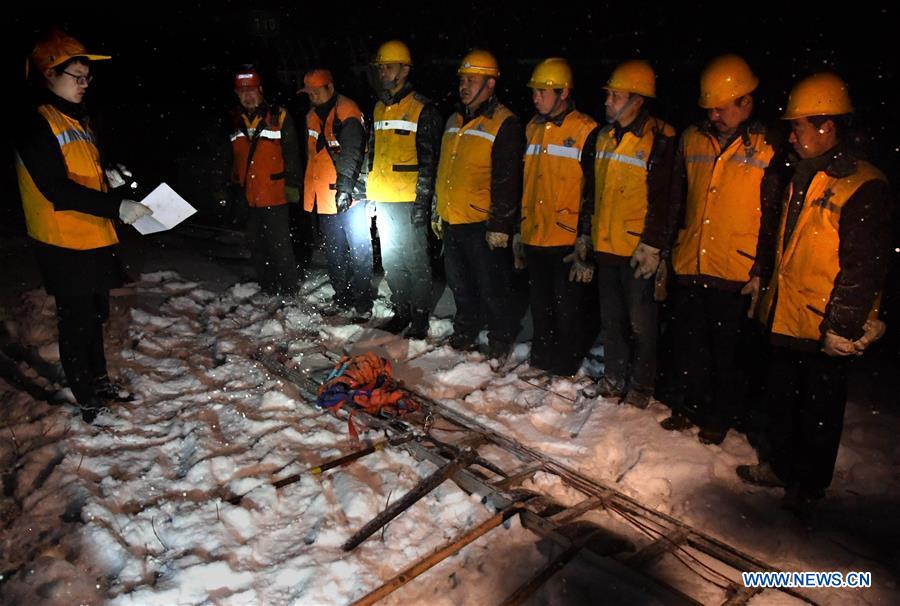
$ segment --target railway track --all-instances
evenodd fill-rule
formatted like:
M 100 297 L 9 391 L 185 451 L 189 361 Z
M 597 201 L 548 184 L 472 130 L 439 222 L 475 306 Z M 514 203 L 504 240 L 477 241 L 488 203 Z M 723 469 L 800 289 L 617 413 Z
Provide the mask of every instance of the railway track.
M 468 493 L 479 496 L 493 516 L 421 559 L 354 603 L 358 606 L 373 604 L 516 515 L 524 528 L 560 547 L 547 563 L 501 603 L 505 606 L 523 603 L 570 561 L 581 557 L 605 573 L 644 591 L 660 603 L 675 605 L 711 604 L 698 596 L 697 586 L 707 588 L 699 594 L 724 596 L 714 603 L 730 606 L 745 604 L 764 590 L 744 588 L 740 573 L 778 570 L 729 544 L 664 513 L 654 510 L 610 485 L 590 477 L 433 399 L 407 389 L 422 409 L 399 418 L 376 417 L 356 409 L 353 420 L 382 433 L 417 460 L 432 462 L 438 469 L 407 495 L 407 507 L 448 478 Z M 261 351 L 255 357 L 270 373 L 296 386 L 312 407 L 326 370 L 297 367 L 291 360 L 276 353 Z M 579 502 L 569 506 L 560 505 L 552 496 L 521 487 L 538 473 L 548 474 L 581 496 Z M 680 583 L 670 575 L 658 574 L 661 559 L 676 559 L 691 572 L 691 583 Z M 367 524 L 369 534 L 352 537 L 344 547 L 351 550 L 379 527 L 380 523 L 402 514 L 403 507 L 391 507 Z M 805 604 L 817 603 L 799 591 L 786 588 L 777 590 Z M 336 414 L 346 419 L 348 412 L 340 411 Z

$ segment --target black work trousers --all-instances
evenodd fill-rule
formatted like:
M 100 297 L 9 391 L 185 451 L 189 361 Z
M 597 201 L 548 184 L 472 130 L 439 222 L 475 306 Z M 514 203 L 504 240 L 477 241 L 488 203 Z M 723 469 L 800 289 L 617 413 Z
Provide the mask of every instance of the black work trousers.
M 483 327 L 487 324 L 489 341 L 511 345 L 520 329 L 518 307 L 513 305 L 511 299 L 511 279 L 513 263 L 511 244 L 504 248 L 491 250 L 486 241 L 487 228 L 484 222 L 452 225 L 443 221 L 444 259 L 447 283 L 453 294 L 456 310 L 453 322 L 455 333 L 474 341 Z
M 431 310 L 432 275 L 428 251 L 427 232 L 428 226 L 415 226 L 412 222 L 412 214 L 413 202 L 404 202 L 388 203 L 376 202 L 376 222 L 378 231 L 385 278 L 392 293 L 391 299 L 397 311 L 414 316 L 429 315 Z
M 334 302 L 341 306 L 348 307 L 353 306 L 358 312 L 365 313 L 372 309 L 374 294 L 372 284 L 373 264 L 370 222 L 364 204 L 357 204 L 344 212 L 330 215 L 320 214 L 319 219 L 320 228 L 323 234 L 329 276 L 334 292 Z
M 557 375 L 573 375 L 578 371 L 592 339 L 594 332 L 585 330 L 589 324 L 582 315 L 586 312 L 584 303 L 591 285 L 569 281 L 568 275 L 571 265 L 563 261 L 564 257 L 572 251 L 572 247 L 539 247 L 525 245 L 525 251 L 529 277 L 529 298 L 534 330 L 530 362 L 531 366 L 543 369 Z
M 764 398 L 768 415 L 764 442 L 760 449 L 761 459 L 768 461 L 788 487 L 795 487 L 809 494 L 816 494 L 828 487 L 831 482 L 840 442 L 847 394 L 847 358 L 832 357 L 820 352 L 805 352 L 772 345 L 768 359 Z
M 248 209 L 247 232 L 248 243 L 257 278 L 262 290 L 268 294 L 294 294 L 298 288 L 298 272 L 291 240 L 289 210 L 287 205 L 266 207 L 253 207 Z
M 747 381 L 746 371 L 748 359 L 756 353 L 748 350 L 751 340 L 742 334 L 748 321 L 746 315 L 751 297 L 735 292 L 696 285 L 678 285 L 672 292 L 670 327 L 672 343 L 670 366 L 672 370 L 673 387 L 669 405 L 673 411 L 685 414 L 701 427 L 717 431 L 724 431 L 738 423 L 738 417 L 744 416 L 744 399 Z
M 80 405 L 89 405 L 95 400 L 95 381 L 107 374 L 103 337 L 103 326 L 109 316 L 109 297 L 108 290 L 93 294 L 56 296 L 60 359 L 66 378 L 75 398 Z
M 634 269 L 625 261 L 617 264 L 598 264 L 595 272 L 600 304 L 604 351 L 604 373 L 612 382 L 627 384 L 628 388 L 649 394 L 653 393 L 656 377 L 656 357 L 658 321 L 658 305 L 654 298 L 654 279 L 634 278 Z
M 303 280 L 308 274 L 312 257 L 313 245 L 315 239 L 312 213 L 306 212 L 301 204 L 288 204 L 289 210 L 289 230 L 293 252 L 298 269 L 299 280 Z

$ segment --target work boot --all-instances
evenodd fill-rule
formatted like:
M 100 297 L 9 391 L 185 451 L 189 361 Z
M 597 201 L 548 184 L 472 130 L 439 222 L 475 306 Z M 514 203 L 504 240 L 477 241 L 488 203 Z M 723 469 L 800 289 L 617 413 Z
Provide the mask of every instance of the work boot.
M 646 409 L 650 402 L 651 397 L 650 394 L 644 391 L 636 389 L 629 389 L 621 403 L 630 405 L 640 409 Z
M 98 398 L 108 401 L 123 402 L 129 402 L 134 400 L 134 395 L 121 385 L 110 380 L 108 375 L 104 375 L 94 381 L 94 392 Z
M 488 359 L 493 359 L 497 360 L 502 364 L 509 355 L 511 348 L 511 344 L 506 342 L 498 341 L 489 341 L 487 352 Z
M 409 326 L 412 318 L 408 309 L 404 308 L 397 308 L 394 314 L 390 319 L 378 326 L 379 329 L 393 334 L 400 334 Z
M 784 483 L 777 475 L 772 467 L 767 462 L 754 465 L 739 465 L 736 469 L 737 475 L 746 483 L 753 485 L 765 487 L 783 487 Z
M 355 309 L 348 318 L 348 323 L 353 324 L 364 324 L 368 322 L 372 319 L 372 313 L 371 309 L 363 310 Z
M 585 397 L 590 398 L 602 397 L 603 398 L 621 398 L 624 392 L 624 380 L 616 380 L 604 375 L 595 384 L 586 386 L 580 391 Z
M 723 442 L 727 434 L 728 430 L 720 430 L 706 427 L 708 428 L 701 428 L 698 434 L 698 440 L 702 443 L 708 445 L 718 445 Z
M 811 490 L 795 487 L 786 488 L 786 491 L 780 503 L 781 508 L 790 511 L 800 518 L 805 519 L 811 516 L 817 504 L 824 496 L 824 490 Z
M 449 338 L 448 343 L 452 348 L 461 351 L 473 351 L 477 346 L 475 339 L 470 335 L 463 333 L 454 332 Z
M 89 424 L 93 423 L 99 413 L 108 410 L 103 404 L 103 402 L 97 399 L 92 399 L 80 405 L 80 410 L 81 416 L 84 422 Z
M 429 323 L 429 314 L 426 312 L 416 312 L 404 336 L 409 339 L 426 339 L 428 335 Z
M 685 415 L 676 411 L 672 415 L 660 422 L 662 428 L 668 431 L 682 431 L 690 428 L 694 426 L 694 423 Z

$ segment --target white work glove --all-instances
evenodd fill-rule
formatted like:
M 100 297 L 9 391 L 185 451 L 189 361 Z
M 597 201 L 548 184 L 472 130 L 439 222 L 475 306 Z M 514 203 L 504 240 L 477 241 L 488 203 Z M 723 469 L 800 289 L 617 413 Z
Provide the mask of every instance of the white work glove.
M 886 323 L 877 319 L 875 320 L 868 320 L 864 325 L 864 335 L 859 339 L 853 343 L 857 355 L 861 355 L 865 349 L 884 335 L 886 331 Z
M 760 277 L 752 277 L 745 285 L 739 293 L 743 295 L 750 295 L 751 299 L 750 305 L 747 313 L 747 317 L 752 319 L 755 315 L 760 288 Z
M 137 184 L 132 182 L 132 173 L 129 169 L 122 164 L 117 164 L 116 167 L 104 170 L 111 190 L 131 183 L 133 188 L 137 188 Z
M 493 250 L 499 248 L 506 248 L 509 242 L 509 236 L 505 233 L 488 231 L 486 234 L 486 241 L 490 249 Z
M 517 270 L 522 270 L 527 266 L 524 248 L 524 246 L 521 241 L 521 237 L 519 233 L 517 233 L 513 236 L 512 247 L 514 259 L 514 268 Z
M 823 339 L 821 348 L 823 352 L 830 356 L 837 357 L 842 357 L 857 354 L 857 351 L 852 341 L 829 330 L 825 334 Z
M 649 279 L 655 275 L 660 262 L 660 249 L 648 245 L 643 243 L 639 243 L 632 256 L 630 262 L 630 266 L 635 269 L 634 277 L 637 278 Z
M 443 235 L 442 220 L 438 217 L 433 217 L 431 224 L 431 228 L 438 240 L 443 240 Z
M 369 200 L 365 200 L 365 208 L 367 217 L 370 222 L 376 217 L 376 205 L 374 201 Z
M 148 207 L 136 201 L 126 199 L 121 202 L 119 210 L 119 217 L 123 223 L 130 225 L 142 217 L 152 215 L 153 211 Z

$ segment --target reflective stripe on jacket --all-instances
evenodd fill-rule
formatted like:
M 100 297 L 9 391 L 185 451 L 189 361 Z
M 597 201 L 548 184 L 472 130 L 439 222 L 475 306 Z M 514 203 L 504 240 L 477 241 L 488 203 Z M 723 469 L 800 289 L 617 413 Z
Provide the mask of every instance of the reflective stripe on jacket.
M 311 212 L 315 204 L 318 214 L 333 214 L 337 212 L 335 202 L 337 174 L 331 154 L 340 154 L 341 150 L 334 128 L 335 118 L 340 123 L 350 120 L 358 120 L 362 123 L 362 114 L 356 103 L 342 95 L 338 95 L 335 106 L 328 115 L 324 125 L 313 107 L 309 112 L 306 119 L 307 129 L 307 163 L 304 182 L 304 210 Z M 325 141 L 330 151 L 324 147 L 317 151 L 317 141 L 323 132 Z
M 504 106 L 498 104 L 490 116 L 481 115 L 464 124 L 462 114 L 454 113 L 448 121 L 443 136 L 436 184 L 437 206 L 439 217 L 450 224 L 458 224 L 484 222 L 489 218 L 491 210 L 492 149 L 498 133 L 505 120 L 514 114 Z
M 112 221 L 106 218 L 76 211 L 56 211 L 52 202 L 42 195 L 22 162 L 17 160 L 16 164 L 20 191 L 25 215 L 28 234 L 38 241 L 65 248 L 79 250 L 95 249 L 116 244 L 118 240 Z M 93 133 L 77 120 L 66 115 L 50 104 L 38 106 L 38 111 L 48 122 L 59 144 L 64 158 L 69 179 L 85 187 L 98 191 L 106 191 L 106 186 Z
M 233 155 L 233 180 L 242 185 L 249 207 L 268 207 L 286 204 L 285 193 L 285 166 L 282 145 L 282 128 L 286 114 L 285 110 L 279 109 L 275 115 L 270 109 L 264 116 L 249 116 L 244 113 L 240 114 L 235 132 L 231 136 Z M 252 157 L 249 157 L 254 137 L 256 142 Z
M 856 172 L 848 176 L 834 177 L 821 170 L 814 176 L 808 188 L 795 226 L 786 245 L 784 239 L 788 214 L 786 207 L 793 193 L 792 187 L 787 187 L 777 243 L 775 269 L 761 300 L 759 318 L 765 323 L 771 322 L 771 333 L 795 338 L 818 341 L 822 336 L 821 325 L 830 301 L 837 277 L 841 269 L 839 255 L 840 243 L 839 231 L 842 208 L 861 186 L 872 180 L 885 180 L 884 175 L 875 167 L 865 161 L 858 161 Z
M 765 134 L 748 131 L 746 136 L 737 136 L 726 149 L 720 150 L 717 138 L 694 125 L 685 130 L 682 140 L 687 186 L 684 224 L 679 232 L 673 252 L 673 267 L 678 276 L 708 276 L 734 282 L 748 282 L 755 259 L 759 234 L 761 213 L 761 186 L 764 174 L 774 155 L 774 148 L 765 140 Z
M 367 180 L 367 198 L 379 202 L 410 202 L 416 200 L 416 186 L 419 172 L 416 144 L 419 117 L 424 106 L 415 93 L 411 92 L 396 103 L 386 106 L 381 100 L 375 105 L 373 121 L 374 142 L 373 147 L 373 164 Z
M 590 117 L 573 109 L 564 118 L 560 126 L 535 116 L 526 127 L 527 146 L 525 151 L 522 208 L 521 239 L 524 244 L 545 247 L 573 245 L 577 237 L 578 221 L 584 178 L 584 174 L 580 163 L 586 140 L 598 124 Z
M 620 142 L 616 141 L 614 124 L 604 127 L 598 135 L 595 157 L 595 202 L 591 233 L 595 251 L 621 256 L 631 256 L 640 241 L 648 210 L 648 172 L 651 153 L 657 132 L 667 137 L 674 137 L 675 130 L 664 121 L 650 117 L 643 126 L 640 135 L 628 130 L 624 133 Z

